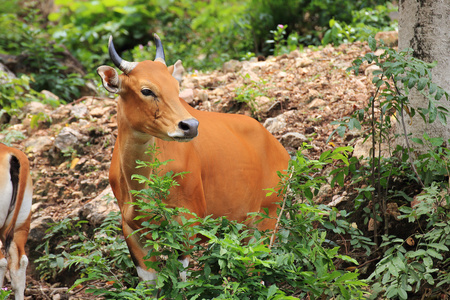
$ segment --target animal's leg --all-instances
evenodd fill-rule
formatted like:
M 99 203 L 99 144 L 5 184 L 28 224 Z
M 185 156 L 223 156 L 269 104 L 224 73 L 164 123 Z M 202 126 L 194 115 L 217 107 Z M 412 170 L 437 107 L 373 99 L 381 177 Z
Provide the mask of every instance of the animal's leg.
M 7 270 L 7 261 L 0 249 L 0 288 L 3 287 L 4 278 Z
M 181 272 L 180 273 L 180 277 L 183 282 L 186 282 L 187 277 L 187 273 L 186 269 L 189 265 L 190 257 L 188 256 L 180 256 L 178 259 L 181 264 L 182 262 L 183 267 L 185 270 Z
M 26 235 L 24 240 L 22 237 L 23 232 L 19 231 L 20 232 L 15 232 L 14 240 L 11 244 L 9 251 L 9 267 L 11 279 L 11 285 L 15 295 L 15 300 L 23 300 L 26 283 L 26 270 L 28 263 L 28 259 L 25 253 L 24 249 L 24 245 L 26 240 Z
M 271 218 L 265 218 L 260 222 L 256 225 L 260 231 L 271 230 L 273 231 L 275 229 L 277 218 L 277 210 L 280 206 L 276 204 L 271 204 L 273 205 L 268 206 L 268 214 Z M 264 209 L 261 209 L 260 213 L 264 213 Z
M 143 247 L 139 240 L 140 233 L 133 234 L 133 229 L 124 221 L 122 225 L 124 235 L 133 261 L 136 267 L 137 272 L 139 277 L 142 281 L 147 281 L 151 284 L 155 286 L 157 277 L 157 273 L 154 269 L 150 269 L 145 266 L 145 261 L 144 257 L 148 254 L 148 249 L 143 248 Z M 151 257 L 148 261 L 156 261 L 156 257 Z

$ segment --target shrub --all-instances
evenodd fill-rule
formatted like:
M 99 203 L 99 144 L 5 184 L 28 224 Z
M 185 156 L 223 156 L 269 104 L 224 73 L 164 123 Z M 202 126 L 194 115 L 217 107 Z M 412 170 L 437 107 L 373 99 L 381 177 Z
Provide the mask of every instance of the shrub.
M 46 89 L 50 91 L 67 101 L 79 97 L 80 93 L 79 88 L 84 85 L 85 81 L 79 74 L 71 73 L 66 72 L 67 67 L 63 65 L 63 54 L 65 50 L 62 46 L 49 42 L 49 36 L 45 30 L 41 29 L 38 17 L 40 15 L 35 11 L 26 11 L 27 15 L 24 22 L 18 18 L 20 11 L 14 13 L 0 13 L 0 53 L 17 56 L 19 63 L 22 67 L 18 72 L 27 72 L 27 74 L 16 74 L 20 77 L 27 81 L 27 85 L 34 90 L 39 91 Z M 19 97 L 23 92 L 12 91 L 8 94 L 18 94 Z M 37 95 L 30 92 L 34 97 Z M 32 80 L 26 79 L 27 78 L 32 78 Z

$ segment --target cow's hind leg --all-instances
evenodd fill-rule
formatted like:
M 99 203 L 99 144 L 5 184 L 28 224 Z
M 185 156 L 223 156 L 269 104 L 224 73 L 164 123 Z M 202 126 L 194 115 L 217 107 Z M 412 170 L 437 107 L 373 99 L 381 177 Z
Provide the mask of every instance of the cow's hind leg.
M 180 256 L 178 259 L 178 260 L 182 265 L 184 269 L 185 270 L 180 272 L 180 277 L 183 282 L 186 282 L 187 278 L 187 272 L 186 270 L 189 265 L 190 257 L 191 256 Z
M 7 268 L 7 261 L 0 249 L 0 288 L 4 287 L 3 286 L 4 280 L 6 274 Z
M 11 280 L 11 285 L 15 295 L 15 300 L 24 300 L 24 293 L 26 285 L 26 271 L 28 263 L 28 259 L 25 252 L 25 245 L 27 238 L 28 234 L 28 230 L 17 230 L 14 235 L 14 239 L 10 246 L 8 253 L 9 257 L 8 261 Z

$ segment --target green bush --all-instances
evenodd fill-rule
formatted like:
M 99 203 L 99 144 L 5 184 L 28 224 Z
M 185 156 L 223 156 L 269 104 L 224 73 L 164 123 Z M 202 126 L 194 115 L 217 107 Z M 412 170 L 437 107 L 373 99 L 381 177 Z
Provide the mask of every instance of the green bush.
M 319 45 L 324 31 L 329 28 L 329 21 L 334 17 L 337 22 L 352 22 L 352 11 L 380 4 L 387 4 L 382 0 L 370 1 L 366 0 L 350 1 L 294 1 L 290 0 L 282 1 L 269 0 L 261 1 L 248 0 L 210 1 L 187 0 L 163 3 L 156 1 L 128 0 L 120 3 L 108 0 L 92 2 L 77 2 L 57 1 L 60 11 L 50 14 L 49 19 L 54 22 L 59 22 L 49 29 L 54 39 L 68 47 L 87 69 L 109 61 L 107 53 L 107 42 L 110 35 L 114 36 L 117 49 L 125 59 L 132 60 L 138 58 L 130 53 L 143 52 L 137 56 L 152 60 L 155 50 L 143 51 L 142 46 L 153 40 L 151 33 L 158 33 L 163 40 L 169 64 L 181 59 L 189 70 L 195 69 L 216 68 L 226 60 L 246 58 L 248 52 L 267 55 L 273 53 L 274 45 L 265 41 L 272 40 L 272 31 L 280 24 L 287 25 L 286 33 L 288 48 L 290 52 L 301 44 L 310 44 Z M 378 23 L 386 21 L 381 17 L 370 18 L 363 14 L 355 17 L 360 24 L 367 20 L 370 24 L 382 28 Z
M 27 11 L 27 16 L 22 20 L 19 19 L 20 11 L 13 13 L 0 13 L 0 53 L 17 56 L 20 65 L 18 77 L 26 76 L 33 79 L 27 82 L 32 89 L 37 91 L 48 90 L 55 94 L 66 101 L 70 101 L 74 98 L 78 98 L 80 94 L 79 88 L 85 84 L 84 79 L 78 74 L 68 74 L 66 71 L 67 67 L 63 65 L 63 52 L 65 51 L 63 47 L 49 41 L 49 35 L 45 30 L 41 29 L 38 17 L 39 15 L 37 11 Z M 22 94 L 11 90 L 7 93 L 19 96 Z M 28 74 L 21 74 L 26 71 Z
M 322 40 L 322 45 L 331 44 L 338 45 L 342 43 L 350 43 L 356 41 L 360 41 L 367 40 L 369 36 L 375 35 L 375 33 L 383 31 L 389 31 L 396 30 L 397 28 L 396 22 L 391 21 L 389 14 L 396 9 L 389 3 L 386 6 L 378 5 L 374 8 L 366 7 L 360 10 L 352 11 L 352 18 L 351 22 L 340 21 L 335 18 L 329 19 L 329 28 L 325 33 Z
M 426 63 L 413 57 L 410 49 L 398 51 L 382 46 L 384 51 L 380 56 L 370 53 L 354 61 L 354 67 L 348 69 L 358 72 L 362 62 L 374 63 L 379 67 L 372 80 L 377 89 L 375 95 L 371 97 L 367 108 L 356 112 L 353 116 L 334 122 L 338 126 L 335 131 L 343 136 L 346 129 L 361 128 L 361 122 L 368 124 L 370 129 L 365 133 L 365 140 L 372 142 L 372 149 L 366 165 L 362 167 L 356 167 L 358 162 L 350 160 L 356 166 L 349 169 L 352 176 L 352 183 L 358 192 L 355 202 L 356 211 L 363 212 L 365 225 L 371 220 L 374 227 L 374 246 L 372 251 L 381 250 L 381 255 L 370 277 L 373 299 L 381 294 L 388 299 L 406 299 L 412 294 L 423 294 L 424 289 L 449 284 L 449 274 L 438 270 L 445 269 L 449 259 L 448 251 L 450 243 L 448 236 L 450 231 L 449 194 L 449 148 L 440 137 L 431 138 L 425 132 L 423 139 L 410 138 L 405 126 L 404 113 L 412 117 L 417 114 L 428 124 L 438 120 L 445 125 L 448 117 L 448 110 L 439 104 L 441 100 L 449 100 L 449 94 L 431 81 L 431 70 L 436 63 Z M 388 157 L 381 157 L 380 143 L 390 145 L 394 137 L 405 139 L 407 147 L 388 148 L 392 155 Z M 419 91 L 427 101 L 422 108 L 413 109 L 410 105 L 408 95 L 413 88 Z M 426 153 L 415 156 L 413 144 L 428 145 L 429 149 Z M 393 115 L 396 117 L 401 134 L 391 135 Z M 369 46 L 374 53 L 377 47 L 374 38 L 369 38 Z M 380 115 L 375 114 L 375 106 L 380 107 Z M 373 150 L 378 147 L 378 154 Z M 358 221 L 362 216 L 357 216 Z M 355 187 L 362 184 L 360 188 Z
M 338 253 L 339 247 L 330 245 L 326 232 L 320 224 L 333 227 L 333 220 L 327 221 L 328 212 L 312 204 L 302 203 L 296 199 L 297 193 L 287 196 L 280 212 L 280 228 L 274 240 L 271 232 L 262 232 L 225 218 L 197 218 L 184 208 L 169 208 L 163 203 L 171 187 L 177 185 L 175 179 L 184 174 L 160 174 L 159 169 L 165 162 L 160 162 L 157 158 L 151 162 L 139 162 L 140 166 L 156 168 L 150 179 L 134 175 L 136 180 L 148 185 L 147 189 L 133 192 L 139 197 L 135 204 L 142 211 L 143 229 L 134 233 L 147 237 L 145 246 L 150 249 L 148 255 L 158 257 L 157 262 L 147 264 L 159 273 L 154 287 L 140 283 L 134 288 L 126 274 L 129 264 L 118 264 L 117 257 L 126 257 L 124 250 L 125 242 L 120 247 L 111 233 L 105 231 L 105 223 L 97 230 L 102 238 L 87 239 L 83 233 L 77 233 L 78 238 L 69 242 L 61 242 L 58 247 L 65 250 L 52 256 L 50 249 L 46 246 L 47 255 L 37 261 L 43 265 L 38 268 L 46 273 L 73 267 L 81 273 L 81 278 L 75 282 L 74 286 L 84 282 L 90 284 L 88 292 L 111 299 L 158 299 L 162 297 L 169 299 L 300 299 L 307 297 L 314 299 L 335 297 L 335 299 L 363 299 L 366 293 L 362 289 L 367 285 L 358 278 L 358 273 L 339 270 L 334 266 L 337 259 L 356 265 L 355 260 Z M 292 164 L 292 173 L 284 177 L 282 189 L 286 190 L 288 184 L 301 193 L 310 188 L 316 189 L 320 186 L 310 183 L 318 169 L 336 161 L 342 161 L 345 165 L 348 148 L 326 152 L 319 161 L 306 160 L 299 152 Z M 184 269 L 178 259 L 180 254 L 190 254 L 196 268 L 187 269 L 187 281 L 183 283 L 177 274 Z M 198 244 L 197 233 L 208 238 L 208 242 Z M 57 228 L 53 226 L 47 238 L 52 237 Z M 108 262 L 106 249 L 110 249 L 111 261 Z M 115 283 L 107 285 L 97 285 L 99 281 Z M 127 278 L 120 280 L 126 284 L 120 284 L 118 274 Z M 338 229 L 346 232 L 345 225 L 341 224 Z M 310 174 L 311 178 L 303 177 L 303 172 Z M 112 267 L 122 269 L 116 273 Z M 275 188 L 268 193 L 279 191 Z M 258 218 L 268 218 L 266 214 Z M 67 224 L 58 227 L 67 228 Z M 301 175 L 303 179 L 295 179 Z

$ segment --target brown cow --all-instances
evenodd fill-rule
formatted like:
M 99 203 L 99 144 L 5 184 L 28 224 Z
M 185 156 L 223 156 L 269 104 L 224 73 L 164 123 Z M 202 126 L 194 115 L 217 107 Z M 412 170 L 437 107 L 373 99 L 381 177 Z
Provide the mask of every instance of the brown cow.
M 24 299 L 24 293 L 26 281 L 26 270 L 28 263 L 28 259 L 25 252 L 25 248 L 30 226 L 32 198 L 32 183 L 28 158 L 23 152 L 0 143 L 0 238 L 5 248 L 8 260 L 0 250 L 0 287 L 2 287 L 6 272 L 9 268 L 12 288 L 14 292 L 16 300 Z
M 141 280 L 156 280 L 156 271 L 145 267 L 144 259 L 148 251 L 136 235 L 129 235 L 141 227 L 140 221 L 134 220 L 138 214 L 134 206 L 129 203 L 136 200 L 129 190 L 139 190 L 146 187 L 131 178 L 134 173 L 149 177 L 151 170 L 144 168 L 136 169 L 136 160 L 150 160 L 145 152 L 149 146 L 156 145 L 161 152 L 158 157 L 161 161 L 172 160 L 163 171 L 190 172 L 178 182 L 180 186 L 173 188 L 166 202 L 169 207 L 184 207 L 202 217 L 209 215 L 216 217 L 223 216 L 242 222 L 246 221 L 249 212 L 260 212 L 266 207 L 272 217 L 276 216 L 279 198 L 275 195 L 267 197 L 265 189 L 275 187 L 280 180 L 276 172 L 286 170 L 290 156 L 280 143 L 257 121 L 247 116 L 198 111 L 179 98 L 179 84 L 173 75 L 178 74 L 179 61 L 173 66 L 166 67 L 163 48 L 159 37 L 155 35 L 156 47 L 156 57 L 154 61 L 128 62 L 120 58 L 115 49 L 111 37 L 109 41 L 109 51 L 112 61 L 123 72 L 120 76 L 114 68 L 107 66 L 100 66 L 97 71 L 101 77 L 103 85 L 108 91 L 119 95 L 117 99 L 117 112 L 118 134 L 112 158 L 110 173 L 110 183 L 122 213 L 122 225 L 127 244 Z M 258 224 L 260 230 L 274 229 L 276 220 L 266 219 Z M 184 267 L 188 266 L 188 257 L 182 260 Z

